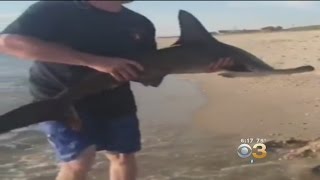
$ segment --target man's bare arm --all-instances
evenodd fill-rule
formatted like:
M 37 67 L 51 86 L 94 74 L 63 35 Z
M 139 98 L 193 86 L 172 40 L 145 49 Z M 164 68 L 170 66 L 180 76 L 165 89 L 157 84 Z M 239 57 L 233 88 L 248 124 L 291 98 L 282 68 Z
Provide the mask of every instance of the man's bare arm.
M 86 57 L 88 54 L 78 52 L 68 47 L 49 42 L 47 42 L 34 38 L 18 35 L 2 34 L 4 35 L 0 35 L 0 53 L 12 56 L 24 60 L 34 61 L 34 60 L 46 62 L 59 63 L 84 66 L 89 66 L 89 62 L 86 62 Z
M 61 45 L 54 43 L 44 41 L 34 38 L 19 35 L 5 34 L 0 34 L 0 53 L 3 54 L 13 56 L 23 60 L 48 62 L 55 63 L 59 63 L 72 65 L 76 65 L 89 67 L 102 72 L 109 73 L 114 76 L 117 80 L 122 81 L 127 81 L 136 78 L 138 73 L 129 65 L 134 65 L 138 69 L 143 70 L 140 64 L 129 60 L 117 58 L 106 57 L 98 56 L 90 54 L 77 51 L 69 47 Z

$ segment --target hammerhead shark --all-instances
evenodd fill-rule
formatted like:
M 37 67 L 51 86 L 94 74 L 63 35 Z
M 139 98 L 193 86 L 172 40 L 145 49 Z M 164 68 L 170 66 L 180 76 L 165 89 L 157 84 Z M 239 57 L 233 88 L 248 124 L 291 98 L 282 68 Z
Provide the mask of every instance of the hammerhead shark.
M 275 69 L 265 63 L 260 59 L 246 51 L 236 47 L 220 42 L 210 34 L 197 18 L 187 11 L 179 10 L 178 17 L 180 28 L 180 38 L 171 46 L 143 54 L 133 59 L 140 63 L 144 67 L 144 71 L 140 74 L 139 78 L 133 81 L 147 86 L 158 87 L 162 82 L 165 76 L 171 74 L 212 73 L 212 65 L 216 63 L 220 58 L 229 57 L 233 60 L 233 65 L 223 70 L 226 70 L 218 75 L 229 78 L 233 77 L 244 77 L 281 74 L 290 74 L 307 72 L 315 70 L 312 66 L 300 66 L 295 68 L 283 69 Z M 50 120 L 55 120 L 64 123 L 77 130 L 81 129 L 81 119 L 77 114 L 73 106 L 76 101 L 84 97 L 109 89 L 115 88 L 123 84 L 117 81 L 110 75 L 106 73 L 96 72 L 72 87 L 66 89 L 52 98 L 28 104 L 15 109 L 0 116 L 0 133 L 2 133 L 34 124 Z

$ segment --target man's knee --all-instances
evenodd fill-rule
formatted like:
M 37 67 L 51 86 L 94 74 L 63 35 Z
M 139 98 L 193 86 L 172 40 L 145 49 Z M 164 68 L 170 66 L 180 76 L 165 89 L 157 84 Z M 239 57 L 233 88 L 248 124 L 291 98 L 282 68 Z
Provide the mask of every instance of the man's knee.
M 124 165 L 128 165 L 134 163 L 135 163 L 135 155 L 134 153 L 128 154 L 116 153 L 118 154 L 107 153 L 107 155 L 106 155 L 109 160 L 111 164 L 115 164 L 123 166 Z
M 95 148 L 94 146 L 90 146 L 90 147 L 86 149 L 81 153 L 77 159 L 68 162 L 64 162 L 60 164 L 62 170 L 66 170 L 73 173 L 82 173 L 80 174 L 86 173 L 90 170 L 93 164 L 95 157 L 96 151 L 95 153 Z

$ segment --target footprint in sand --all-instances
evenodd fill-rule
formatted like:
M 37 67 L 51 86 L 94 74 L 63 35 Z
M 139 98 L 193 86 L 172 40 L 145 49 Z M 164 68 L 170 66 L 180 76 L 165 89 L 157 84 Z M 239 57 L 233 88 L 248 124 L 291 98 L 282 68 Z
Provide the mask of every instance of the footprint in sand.
M 280 154 L 281 154 L 281 158 L 278 160 L 289 160 L 305 158 L 316 158 L 319 156 L 320 148 L 320 138 L 313 140 L 300 140 L 293 138 L 288 139 L 290 140 L 282 141 L 274 141 L 276 140 L 266 142 L 265 144 L 271 152 L 272 151 L 276 152 Z M 320 165 L 316 166 L 312 169 L 310 171 L 315 174 L 320 175 Z
M 283 159 L 288 160 L 290 160 L 298 158 L 315 158 L 319 155 L 320 147 L 320 140 L 319 138 L 312 141 L 303 141 L 303 143 L 299 145 L 300 147 L 293 149 L 283 156 Z M 310 172 L 314 175 L 320 176 L 320 165 L 318 165 L 310 169 Z M 298 142 L 300 141 L 295 141 Z M 302 145 L 304 146 L 301 146 Z

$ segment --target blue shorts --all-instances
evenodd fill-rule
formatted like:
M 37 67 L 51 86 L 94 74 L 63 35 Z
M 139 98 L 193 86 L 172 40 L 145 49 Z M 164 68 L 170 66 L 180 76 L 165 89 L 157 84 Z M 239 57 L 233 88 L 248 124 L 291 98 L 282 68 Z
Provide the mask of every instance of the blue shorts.
M 58 160 L 66 162 L 76 159 L 81 152 L 88 147 L 92 145 L 95 145 L 98 151 L 104 150 L 109 152 L 116 153 L 133 153 L 139 151 L 141 148 L 139 124 L 139 121 L 136 114 L 135 114 L 113 119 L 93 119 L 87 116 L 82 116 L 83 124 L 83 130 L 80 132 L 76 132 L 64 125 L 58 122 L 54 121 L 50 121 L 44 122 L 39 124 L 40 131 L 44 132 L 47 136 L 48 140 L 53 147 L 57 156 Z

